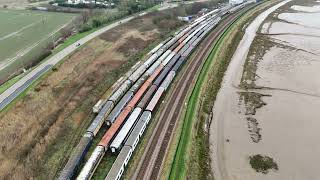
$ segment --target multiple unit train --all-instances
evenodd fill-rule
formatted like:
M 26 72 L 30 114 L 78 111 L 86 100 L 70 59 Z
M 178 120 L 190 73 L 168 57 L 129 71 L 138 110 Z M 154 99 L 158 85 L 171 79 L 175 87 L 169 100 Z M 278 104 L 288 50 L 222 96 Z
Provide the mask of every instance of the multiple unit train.
M 112 153 L 119 153 L 119 154 L 106 179 L 119 179 L 121 176 L 127 163 L 139 140 L 151 118 L 153 112 L 160 99 L 171 83 L 177 72 L 194 49 L 206 35 L 210 31 L 217 25 L 220 20 L 222 15 L 228 13 L 229 9 L 221 11 L 222 10 L 216 9 L 197 19 L 191 24 L 177 32 L 174 37 L 170 37 L 161 43 L 149 52 L 146 61 L 137 63 L 122 77 L 111 87 L 112 95 L 107 99 L 100 100 L 93 109 L 98 114 L 90 125 L 71 155 L 69 160 L 60 174 L 59 179 L 64 180 L 74 178 L 75 174 L 78 169 L 92 142 L 104 123 L 110 126 L 82 169 L 77 179 L 90 179 L 105 153 L 110 148 Z

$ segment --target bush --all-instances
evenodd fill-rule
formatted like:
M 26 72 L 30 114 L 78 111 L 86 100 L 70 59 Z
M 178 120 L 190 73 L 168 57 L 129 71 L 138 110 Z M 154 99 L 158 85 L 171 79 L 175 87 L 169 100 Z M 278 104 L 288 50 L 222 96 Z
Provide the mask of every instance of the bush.
M 41 50 L 41 53 L 33 58 L 32 61 L 24 63 L 23 64 L 24 69 L 28 69 L 33 67 L 37 65 L 43 60 L 52 54 L 53 53 L 49 50 L 45 48 L 44 48 L 42 52 Z
M 95 17 L 97 18 L 92 19 L 92 23 L 91 21 L 92 24 L 92 27 L 95 28 L 99 27 L 103 25 L 103 18 Z
M 92 26 L 88 25 L 89 24 L 85 24 L 83 25 L 82 25 L 79 31 L 80 33 L 92 30 L 93 29 Z
M 79 8 L 90 8 L 88 9 L 97 8 L 107 8 L 107 6 L 100 4 L 86 4 L 82 3 L 76 4 L 69 4 L 65 2 L 57 2 L 58 4 L 58 6 L 64 7 Z
M 258 155 L 250 156 L 250 163 L 253 169 L 255 169 L 257 172 L 261 172 L 265 174 L 271 169 L 278 170 L 278 166 L 274 161 L 273 159 L 267 156 L 263 156 L 259 154 Z

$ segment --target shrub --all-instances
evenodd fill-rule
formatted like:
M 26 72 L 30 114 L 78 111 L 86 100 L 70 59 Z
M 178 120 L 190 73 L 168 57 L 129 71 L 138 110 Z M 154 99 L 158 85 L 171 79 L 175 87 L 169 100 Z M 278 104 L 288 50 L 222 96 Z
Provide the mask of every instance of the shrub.
M 250 156 L 250 163 L 252 167 L 252 168 L 256 170 L 256 172 L 261 172 L 265 174 L 269 172 L 270 169 L 278 170 L 278 166 L 274 161 L 273 159 L 267 156 L 263 156 L 259 154 L 252 156 Z
M 98 17 L 94 18 L 93 17 L 91 24 L 92 22 L 92 27 L 94 28 L 101 27 L 99 26 L 103 25 L 103 19 Z
M 87 24 L 83 24 L 85 25 L 82 25 L 79 31 L 80 33 L 88 31 L 89 31 L 93 28 L 89 25 Z

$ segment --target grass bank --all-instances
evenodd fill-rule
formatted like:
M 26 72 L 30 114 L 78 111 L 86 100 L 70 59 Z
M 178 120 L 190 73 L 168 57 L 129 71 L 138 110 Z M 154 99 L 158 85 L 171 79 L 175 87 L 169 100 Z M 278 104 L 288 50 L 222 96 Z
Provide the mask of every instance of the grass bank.
M 12 127 L 12 129 L 5 128 L 2 132 L 5 138 L 1 141 L 0 146 L 9 147 L 0 151 L 4 158 L 1 162 L 0 172 L 9 176 L 14 175 L 19 178 L 27 176 L 42 179 L 54 179 L 65 163 L 68 159 L 73 147 L 78 143 L 81 136 L 90 123 L 94 116 L 91 109 L 94 104 L 114 82 L 130 68 L 136 61 L 141 60 L 146 53 L 164 38 L 169 35 L 168 29 L 179 28 L 171 22 L 180 22 L 173 20 L 165 26 L 160 26 L 153 23 L 152 19 L 158 17 L 158 14 L 153 14 L 140 17 L 111 30 L 86 44 L 65 59 L 61 61 L 55 67 L 34 83 L 16 99 L 14 103 L 11 103 L 6 111 L 0 113 L 0 124 L 4 127 Z M 111 155 L 106 155 L 98 171 L 97 176 L 98 179 L 107 173 L 106 169 L 111 166 L 114 159 Z M 13 137 L 18 137 L 14 140 L 21 142 L 18 147 L 11 146 Z M 19 167 L 9 172 L 5 171 L 5 168 L 11 169 L 13 165 Z M 9 131 L 15 135 L 7 136 L 5 131 Z M 136 38 L 130 38 L 133 32 Z M 19 164 L 13 164 L 17 158 Z M 15 124 L 20 124 L 23 123 L 23 127 Z M 23 141 L 20 141 L 19 137 L 23 138 Z M 139 23 L 139 28 L 135 26 Z M 21 130 L 21 127 L 27 130 Z
M 36 67 L 61 51 L 74 43 L 79 40 L 94 32 L 107 26 L 119 20 L 127 18 L 127 17 L 136 15 L 142 12 L 149 12 L 158 10 L 160 6 L 156 5 L 144 11 L 138 12 L 137 13 L 122 17 L 106 23 L 101 26 L 97 27 L 94 27 L 87 31 L 81 32 L 79 32 L 73 35 L 68 38 L 61 44 L 54 49 L 53 49 L 51 54 L 43 59 L 41 61 L 39 64 L 31 68 L 25 73 L 20 74 L 10 79 L 6 82 L 1 85 L 0 86 L 0 94 L 6 90 L 12 85 L 21 79 L 25 75 Z M 45 49 L 40 47 L 40 45 L 38 45 L 37 47 L 31 50 L 32 51 L 23 57 L 26 59 L 30 59 L 34 58 L 35 54 L 39 54 L 38 52 L 42 51 Z M 43 46 L 49 42 L 49 40 L 47 40 L 41 44 Z M 58 32 L 54 35 L 55 39 L 58 37 L 59 32 Z M 0 75 L 4 75 L 8 72 L 2 72 L 4 73 L 0 73 Z M 21 64 L 20 61 L 19 64 Z M 51 13 L 53 12 L 48 12 Z
M 224 75 L 225 70 L 226 70 L 234 52 L 238 45 L 244 33 L 244 26 L 256 16 L 263 9 L 270 3 L 265 3 L 252 10 L 249 11 L 230 26 L 219 39 L 212 48 L 212 50 L 208 58 L 202 68 L 188 102 L 187 108 L 182 120 L 183 121 L 182 126 L 178 127 L 177 132 L 181 127 L 181 133 L 175 137 L 179 143 L 176 149 L 170 173 L 169 179 L 213 179 L 213 176 L 210 165 L 209 142 L 208 130 L 210 125 L 210 116 L 212 107 Z

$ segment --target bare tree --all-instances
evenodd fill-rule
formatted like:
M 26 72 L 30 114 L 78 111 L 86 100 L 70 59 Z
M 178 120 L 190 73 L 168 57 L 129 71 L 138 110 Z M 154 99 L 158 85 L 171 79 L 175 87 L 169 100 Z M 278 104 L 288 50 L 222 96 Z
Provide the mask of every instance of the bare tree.
M 81 15 L 83 24 L 87 23 L 87 21 L 88 21 L 90 16 L 90 12 L 86 10 L 82 11 Z
M 60 30 L 60 32 L 61 34 L 64 39 L 68 37 L 72 34 L 72 28 L 68 26 L 65 27 Z
M 51 41 L 51 42 L 48 43 L 46 47 L 46 50 L 49 51 L 53 50 L 55 46 L 54 44 L 55 43 Z

